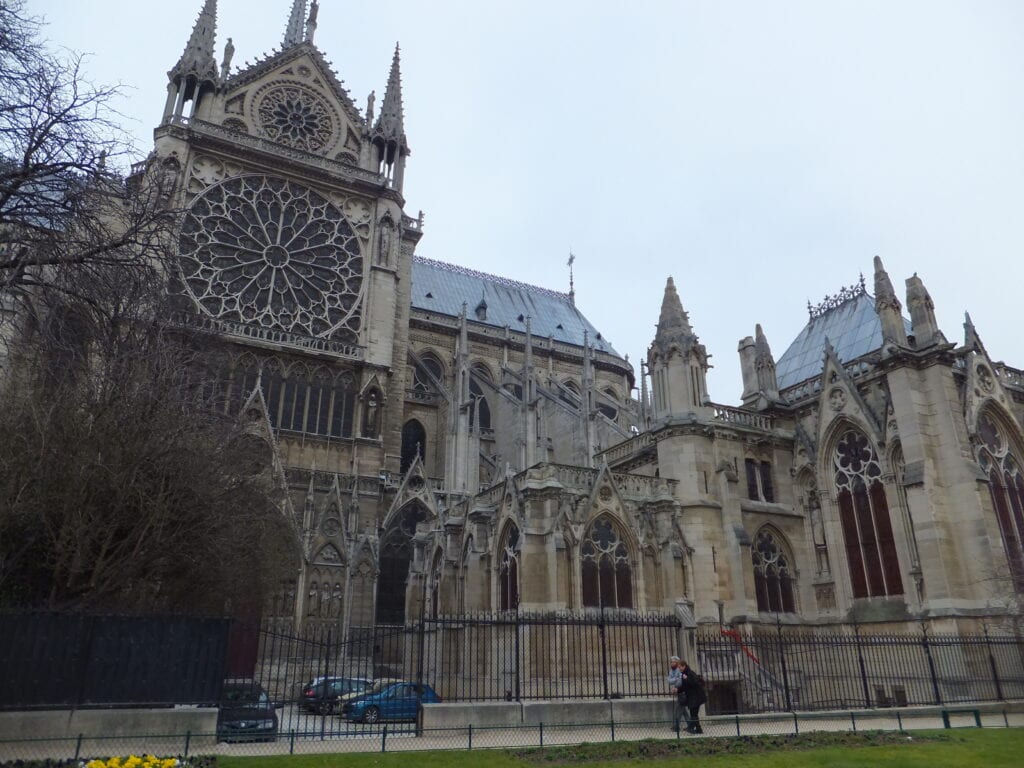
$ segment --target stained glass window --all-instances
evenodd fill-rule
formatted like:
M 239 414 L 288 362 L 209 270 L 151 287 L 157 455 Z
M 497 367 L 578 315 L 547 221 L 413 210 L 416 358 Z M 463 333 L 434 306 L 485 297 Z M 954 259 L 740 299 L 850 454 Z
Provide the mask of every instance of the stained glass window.
M 979 452 L 979 463 L 988 476 L 991 497 L 1008 561 L 1010 575 L 1017 591 L 1024 591 L 1024 476 L 1019 458 L 1010 447 L 1010 443 L 991 414 L 983 413 L 979 419 L 978 432 L 982 442 Z
M 499 604 L 500 610 L 515 610 L 519 604 L 519 528 L 511 523 L 506 526 L 499 549 Z
M 582 593 L 584 607 L 633 608 L 631 565 L 628 550 L 613 522 L 608 517 L 600 517 L 590 526 L 581 546 Z
M 844 432 L 837 442 L 833 455 L 838 502 L 853 595 L 858 598 L 904 594 L 902 580 L 885 491 L 881 479 L 881 469 L 874 451 L 865 435 L 853 429 Z
M 758 610 L 764 612 L 796 612 L 793 591 L 793 573 L 790 557 L 780 535 L 768 528 L 763 528 L 757 533 L 752 550 L 752 556 L 756 596 Z
M 185 286 L 202 308 L 215 318 L 252 324 L 307 336 L 333 338 L 355 343 L 359 335 L 363 264 L 358 241 L 340 209 L 317 192 L 297 183 L 269 177 L 252 175 L 233 178 L 210 187 L 195 199 L 183 218 L 179 239 L 180 263 Z

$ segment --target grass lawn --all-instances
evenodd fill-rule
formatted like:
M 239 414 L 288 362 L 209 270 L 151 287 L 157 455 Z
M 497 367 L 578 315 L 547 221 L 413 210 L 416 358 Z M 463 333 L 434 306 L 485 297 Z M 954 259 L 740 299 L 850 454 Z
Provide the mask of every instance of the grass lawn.
M 1015 768 L 1024 765 L 1024 729 L 961 729 L 950 731 L 928 731 L 909 734 L 888 733 L 844 734 L 808 734 L 797 737 L 767 737 L 666 741 L 623 742 L 537 749 L 455 751 L 249 757 L 218 757 L 217 768 L 471 768 L 535 768 L 539 766 L 599 766 L 603 768 L 655 763 L 661 768 L 732 768 L 918 768 Z

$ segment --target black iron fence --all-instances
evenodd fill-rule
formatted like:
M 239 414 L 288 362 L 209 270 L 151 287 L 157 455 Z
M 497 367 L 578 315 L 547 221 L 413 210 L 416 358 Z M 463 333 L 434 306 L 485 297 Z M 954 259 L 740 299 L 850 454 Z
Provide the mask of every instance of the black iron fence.
M 704 629 L 696 636 L 697 664 L 709 685 L 709 713 L 733 713 L 830 710 L 852 708 L 879 708 L 1006 700 L 1024 697 L 1024 643 L 1017 637 L 988 635 L 939 635 L 926 632 L 899 634 L 863 634 L 857 626 L 823 629 L 778 626 L 747 631 L 725 628 Z
M 148 618 L 44 613 L 0 613 L 0 709 L 54 708 L 123 705 L 216 704 L 225 674 L 229 629 L 228 620 L 179 617 Z

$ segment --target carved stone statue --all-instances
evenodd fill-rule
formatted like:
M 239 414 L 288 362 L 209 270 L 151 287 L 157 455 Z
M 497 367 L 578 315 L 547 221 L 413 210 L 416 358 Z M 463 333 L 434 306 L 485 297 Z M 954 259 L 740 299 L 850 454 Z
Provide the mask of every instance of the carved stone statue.
M 375 389 L 370 391 L 367 397 L 364 413 L 363 428 L 362 432 L 364 437 L 369 438 L 375 438 L 379 435 L 380 423 L 380 400 L 378 392 Z
M 374 118 L 375 91 L 371 91 L 367 98 L 366 122 L 368 126 L 371 126 Z
M 390 263 L 391 240 L 391 226 L 389 222 L 385 221 L 380 224 L 378 263 L 385 264 Z
M 221 80 L 225 79 L 229 76 L 231 62 L 235 51 L 235 48 L 231 38 L 229 37 L 225 46 L 223 59 L 221 67 Z

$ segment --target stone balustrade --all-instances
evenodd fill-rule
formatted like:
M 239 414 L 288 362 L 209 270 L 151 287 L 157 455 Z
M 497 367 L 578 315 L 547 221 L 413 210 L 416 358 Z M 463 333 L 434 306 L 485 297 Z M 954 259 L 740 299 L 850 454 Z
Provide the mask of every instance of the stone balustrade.
M 774 427 L 774 419 L 769 416 L 728 406 L 712 404 L 715 419 L 727 424 L 765 431 L 772 431 Z

